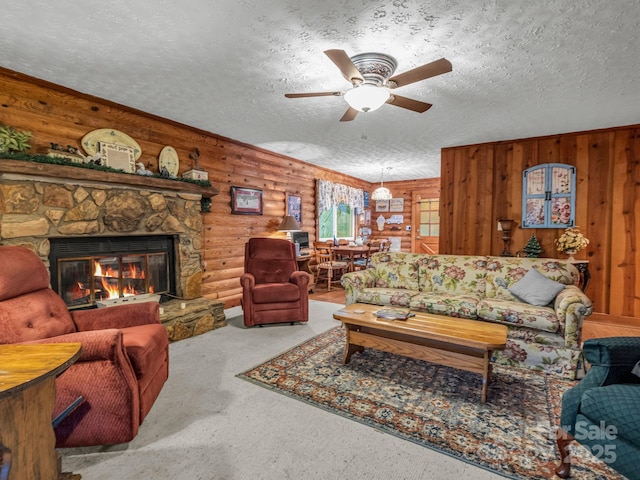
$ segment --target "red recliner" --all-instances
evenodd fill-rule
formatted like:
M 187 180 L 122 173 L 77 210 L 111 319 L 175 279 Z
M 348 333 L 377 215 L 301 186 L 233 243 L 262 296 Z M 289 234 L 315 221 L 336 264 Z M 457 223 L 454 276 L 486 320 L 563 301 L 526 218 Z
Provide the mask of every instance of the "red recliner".
M 308 322 L 308 294 L 309 274 L 298 270 L 296 256 L 295 245 L 287 240 L 268 238 L 251 238 L 245 245 L 244 273 L 240 280 L 243 290 L 242 303 L 245 326 L 290 322 Z
M 80 358 L 56 379 L 56 398 L 54 418 L 81 395 L 85 401 L 59 424 L 55 430 L 57 448 L 125 443 L 137 436 L 139 426 L 151 408 L 168 377 L 168 335 L 159 320 L 159 305 L 155 302 L 133 304 L 97 309 L 69 311 L 64 302 L 49 286 L 49 274 L 44 264 L 36 254 L 24 247 L 2 246 L 0 250 L 0 344 L 27 343 L 54 343 L 79 342 L 82 346 Z

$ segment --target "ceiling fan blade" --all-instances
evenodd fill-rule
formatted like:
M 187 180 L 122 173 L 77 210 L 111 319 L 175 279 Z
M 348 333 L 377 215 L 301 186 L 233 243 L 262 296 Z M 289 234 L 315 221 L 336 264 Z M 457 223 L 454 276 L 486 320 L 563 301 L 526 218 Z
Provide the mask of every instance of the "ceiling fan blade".
M 400 87 L 419 81 L 439 75 L 452 71 L 452 66 L 450 62 L 444 58 L 432 62 L 402 73 L 393 77 L 389 78 L 387 82 L 390 88 L 395 88 Z
M 364 82 L 364 79 L 361 73 L 360 73 L 344 50 L 334 49 L 324 51 L 324 52 L 340 70 L 346 79 L 353 83 L 354 78 L 355 79 L 360 82 Z
M 423 113 L 433 106 L 431 104 L 404 97 L 392 94 L 392 98 L 387 102 L 392 105 L 411 110 L 419 113 Z
M 359 112 L 355 109 L 351 107 L 349 107 L 345 114 L 341 117 L 340 121 L 343 122 L 350 121 L 354 120 L 357 115 Z
M 341 96 L 344 94 L 341 92 L 311 92 L 309 93 L 289 93 L 285 94 L 285 97 L 290 98 L 302 98 L 308 97 L 331 96 Z

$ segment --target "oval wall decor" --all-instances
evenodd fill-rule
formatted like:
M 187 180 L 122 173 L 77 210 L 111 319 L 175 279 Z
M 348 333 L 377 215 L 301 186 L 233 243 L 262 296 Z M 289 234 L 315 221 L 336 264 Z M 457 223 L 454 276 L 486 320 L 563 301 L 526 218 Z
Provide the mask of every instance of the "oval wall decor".
M 91 156 L 95 155 L 99 150 L 99 146 L 100 142 L 108 143 L 127 146 L 133 149 L 135 161 L 139 159 L 142 153 L 140 145 L 131 137 L 127 134 L 114 129 L 97 129 L 86 134 L 81 140 L 81 144 L 86 153 Z

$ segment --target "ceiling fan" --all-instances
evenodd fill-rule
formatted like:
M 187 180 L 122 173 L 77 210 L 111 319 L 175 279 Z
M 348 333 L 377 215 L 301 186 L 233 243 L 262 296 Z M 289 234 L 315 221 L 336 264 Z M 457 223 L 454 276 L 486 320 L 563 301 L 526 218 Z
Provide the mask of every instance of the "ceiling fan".
M 332 49 L 324 52 L 329 58 L 340 70 L 345 78 L 351 82 L 353 86 L 349 91 L 298 93 L 286 93 L 285 98 L 297 98 L 327 96 L 344 96 L 349 107 L 340 121 L 353 121 L 359 112 L 368 112 L 373 111 L 386 103 L 417 112 L 422 113 L 431 108 L 431 104 L 393 94 L 390 90 L 452 71 L 452 66 L 450 62 L 443 58 L 399 74 L 392 77 L 397 66 L 396 60 L 391 56 L 380 53 L 364 53 L 349 57 L 344 50 Z

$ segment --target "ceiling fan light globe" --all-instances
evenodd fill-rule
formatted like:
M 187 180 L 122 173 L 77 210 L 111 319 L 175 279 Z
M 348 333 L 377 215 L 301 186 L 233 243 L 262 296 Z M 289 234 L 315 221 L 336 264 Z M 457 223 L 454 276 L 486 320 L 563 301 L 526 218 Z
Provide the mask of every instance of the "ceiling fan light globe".
M 344 97 L 349 106 L 361 112 L 371 112 L 381 107 L 390 98 L 390 94 L 386 88 L 366 84 L 358 86 L 351 89 L 344 94 Z

